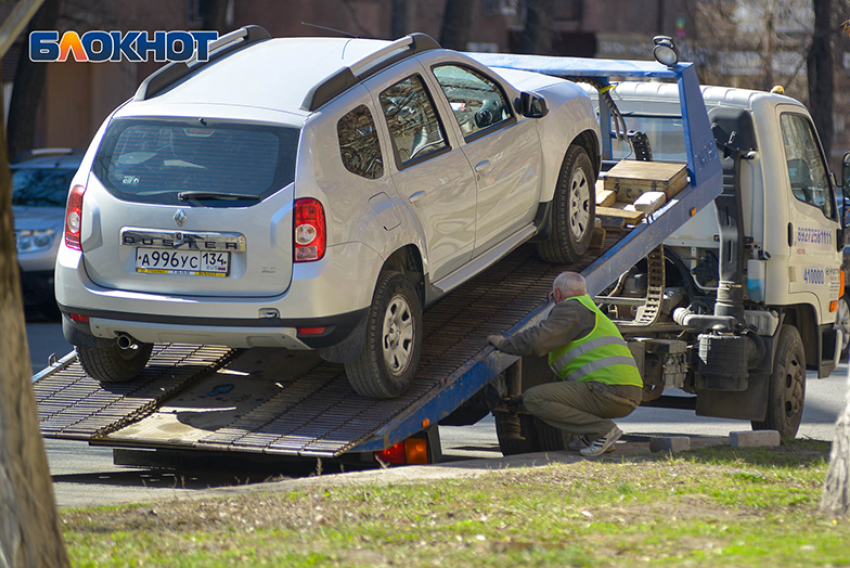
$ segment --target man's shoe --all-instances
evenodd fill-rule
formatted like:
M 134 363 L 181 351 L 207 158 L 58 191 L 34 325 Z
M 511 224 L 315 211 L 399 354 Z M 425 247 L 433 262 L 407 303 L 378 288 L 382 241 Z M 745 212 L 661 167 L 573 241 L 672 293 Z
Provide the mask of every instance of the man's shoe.
M 588 447 L 580 450 L 580 455 L 587 457 L 597 457 L 609 451 L 613 451 L 616 443 L 624 433 L 616 426 L 603 437 L 593 441 Z
M 589 447 L 590 443 L 586 436 L 572 436 L 567 445 L 568 449 L 572 451 L 579 451 L 583 449 Z

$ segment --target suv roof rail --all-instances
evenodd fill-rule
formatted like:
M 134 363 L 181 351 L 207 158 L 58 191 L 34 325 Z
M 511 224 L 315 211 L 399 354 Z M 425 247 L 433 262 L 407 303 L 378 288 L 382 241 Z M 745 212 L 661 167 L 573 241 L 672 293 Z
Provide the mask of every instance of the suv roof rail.
M 307 94 L 302 105 L 302 109 L 313 112 L 345 91 L 378 72 L 402 60 L 422 52 L 441 48 L 438 42 L 426 34 L 414 33 L 399 39 L 347 67 L 343 67 L 312 88 Z
M 226 34 L 210 44 L 209 49 L 209 58 L 205 61 L 197 61 L 197 53 L 187 62 L 173 62 L 161 68 L 145 79 L 139 87 L 133 100 L 140 101 L 146 100 L 156 96 L 179 81 L 196 72 L 206 65 L 223 56 L 241 49 L 255 43 L 271 39 L 269 32 L 261 26 L 250 25 Z
M 34 149 L 20 153 L 15 158 L 12 163 L 18 163 L 42 157 L 57 156 L 80 154 L 84 153 L 82 150 L 63 147 L 56 147 L 54 148 L 42 148 Z

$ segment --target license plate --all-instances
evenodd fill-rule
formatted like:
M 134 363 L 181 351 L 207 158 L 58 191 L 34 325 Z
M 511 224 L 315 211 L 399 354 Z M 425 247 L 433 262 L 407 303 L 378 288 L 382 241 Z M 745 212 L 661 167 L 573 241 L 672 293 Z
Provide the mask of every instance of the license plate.
M 143 273 L 170 274 L 180 275 L 214 277 L 225 277 L 229 275 L 230 253 L 194 250 L 169 250 L 138 247 L 136 251 L 136 271 Z

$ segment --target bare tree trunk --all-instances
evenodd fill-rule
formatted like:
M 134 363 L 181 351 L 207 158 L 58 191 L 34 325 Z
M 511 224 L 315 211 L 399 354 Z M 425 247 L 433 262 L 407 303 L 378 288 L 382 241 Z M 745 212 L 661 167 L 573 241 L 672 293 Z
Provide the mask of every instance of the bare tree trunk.
M 807 59 L 807 65 L 809 89 L 809 106 L 815 126 L 820 136 L 823 145 L 827 160 L 830 160 L 833 136 L 834 58 L 832 46 L 832 0 L 813 0 L 815 20 L 814 32 Z
M 30 62 L 28 50 L 24 48 L 19 55 L 10 103 L 8 133 L 8 155 L 10 160 L 25 151 L 33 149 L 36 143 L 36 116 L 46 82 L 47 64 Z M 35 30 L 56 30 L 60 11 L 61 0 L 46 0 L 29 25 L 28 32 Z
M 200 11 L 203 18 L 203 29 L 217 31 L 222 35 L 231 30 L 227 29 L 227 13 L 229 0 L 201 0 L 200 7 Z
M 443 20 L 440 37 L 440 43 L 443 48 L 461 51 L 465 51 L 469 39 L 472 17 L 472 12 L 473 2 L 466 0 L 446 0 Z
M 552 32 L 550 24 L 554 6 L 554 0 L 526 0 L 526 21 L 519 53 L 528 54 L 550 55 L 552 49 L 551 40 Z
M 821 510 L 835 517 L 846 516 L 850 511 L 850 375 L 848 375 L 848 389 L 845 407 L 836 424 L 836 432 L 831 451 L 830 464 L 827 475 L 824 492 L 821 503 Z
M 414 0 L 391 0 L 391 39 L 397 39 L 413 32 L 413 28 L 414 12 L 416 5 Z
M 46 456 L 38 425 L 35 399 L 30 379 L 30 368 L 14 236 L 11 206 L 11 179 L 7 156 L 6 140 L 0 114 L 0 568 L 61 568 L 69 566 L 62 538 Z

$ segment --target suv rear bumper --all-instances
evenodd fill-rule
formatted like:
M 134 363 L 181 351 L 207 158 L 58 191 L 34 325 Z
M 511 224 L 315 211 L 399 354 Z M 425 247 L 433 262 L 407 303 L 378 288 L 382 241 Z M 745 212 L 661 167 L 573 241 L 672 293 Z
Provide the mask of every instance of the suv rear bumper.
M 138 341 L 146 343 L 176 343 L 222 345 L 235 348 L 278 347 L 296 350 L 317 349 L 335 346 L 345 340 L 369 312 L 368 308 L 328 317 L 295 320 L 276 318 L 253 320 L 164 316 L 150 316 L 137 314 L 94 310 L 83 310 L 60 306 L 63 316 L 66 339 L 73 345 L 80 341 L 77 333 L 109 340 L 123 334 L 129 335 Z M 71 321 L 69 312 L 89 317 L 87 323 Z
M 56 299 L 64 312 L 92 315 L 106 319 L 154 324 L 161 321 L 165 327 L 177 321 L 197 326 L 267 328 L 274 327 L 277 320 L 289 322 L 305 328 L 311 321 L 340 317 L 369 307 L 383 260 L 374 249 L 361 243 L 348 243 L 328 247 L 322 260 L 294 264 L 287 290 L 279 295 L 264 297 L 238 296 L 203 296 L 193 295 L 191 278 L 181 281 L 182 294 L 131 291 L 100 286 L 89 279 L 82 253 L 62 246 L 56 264 Z M 252 278 L 269 278 L 267 274 L 257 274 Z

